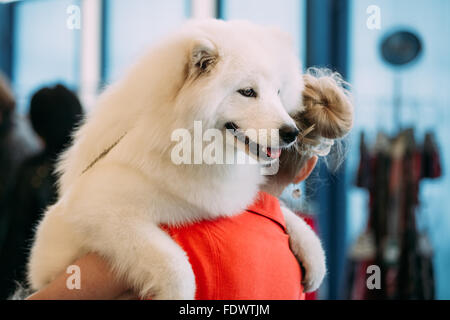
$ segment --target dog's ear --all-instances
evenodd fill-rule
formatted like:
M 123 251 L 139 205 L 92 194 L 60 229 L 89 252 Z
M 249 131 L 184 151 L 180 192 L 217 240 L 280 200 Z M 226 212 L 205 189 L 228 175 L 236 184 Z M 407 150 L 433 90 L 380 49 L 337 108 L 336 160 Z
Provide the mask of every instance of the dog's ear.
M 190 60 L 189 75 L 196 77 L 207 73 L 211 71 L 217 63 L 219 59 L 218 49 L 214 43 L 205 38 L 194 41 L 190 54 Z

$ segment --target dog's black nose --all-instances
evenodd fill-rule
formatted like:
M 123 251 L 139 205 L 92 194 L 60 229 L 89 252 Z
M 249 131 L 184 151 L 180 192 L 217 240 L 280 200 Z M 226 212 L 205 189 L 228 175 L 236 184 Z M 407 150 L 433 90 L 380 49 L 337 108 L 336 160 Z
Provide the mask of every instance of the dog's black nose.
M 289 144 L 295 141 L 299 133 L 299 131 L 295 126 L 291 126 L 285 125 L 280 128 L 279 133 L 281 140 L 286 143 Z

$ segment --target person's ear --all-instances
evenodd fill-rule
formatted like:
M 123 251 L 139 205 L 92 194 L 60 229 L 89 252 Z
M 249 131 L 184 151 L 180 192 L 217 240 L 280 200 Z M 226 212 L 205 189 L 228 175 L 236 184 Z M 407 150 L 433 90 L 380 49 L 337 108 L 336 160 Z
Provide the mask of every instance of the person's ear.
M 295 184 L 297 184 L 307 179 L 314 169 L 317 163 L 318 159 L 318 157 L 317 156 L 313 156 L 307 161 L 295 178 L 293 182 Z

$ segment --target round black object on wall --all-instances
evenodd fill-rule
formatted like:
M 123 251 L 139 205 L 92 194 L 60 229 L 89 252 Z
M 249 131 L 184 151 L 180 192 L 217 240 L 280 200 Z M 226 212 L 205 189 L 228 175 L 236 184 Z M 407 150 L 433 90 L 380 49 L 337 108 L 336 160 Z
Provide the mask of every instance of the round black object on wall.
M 381 52 L 384 60 L 388 63 L 395 66 L 400 66 L 405 65 L 415 60 L 420 54 L 422 50 L 422 44 L 419 38 L 419 36 L 409 31 L 397 31 L 386 36 L 383 40 L 381 44 Z

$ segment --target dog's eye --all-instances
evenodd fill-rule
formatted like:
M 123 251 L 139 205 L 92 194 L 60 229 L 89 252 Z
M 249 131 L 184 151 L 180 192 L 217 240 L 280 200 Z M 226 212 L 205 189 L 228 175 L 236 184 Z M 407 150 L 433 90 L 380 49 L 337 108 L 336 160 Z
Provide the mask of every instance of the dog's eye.
M 278 93 L 279 96 L 281 92 L 281 91 L 279 88 Z
M 244 88 L 246 89 L 242 89 L 238 90 L 238 94 L 239 93 L 243 96 L 248 97 L 252 97 L 256 98 L 257 97 L 257 93 L 251 88 Z

